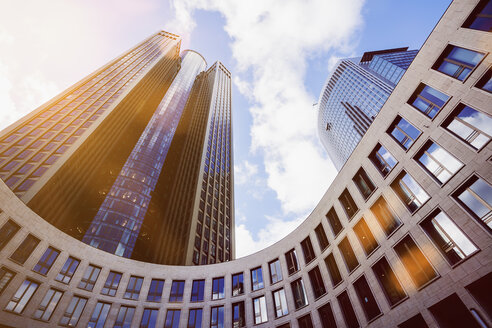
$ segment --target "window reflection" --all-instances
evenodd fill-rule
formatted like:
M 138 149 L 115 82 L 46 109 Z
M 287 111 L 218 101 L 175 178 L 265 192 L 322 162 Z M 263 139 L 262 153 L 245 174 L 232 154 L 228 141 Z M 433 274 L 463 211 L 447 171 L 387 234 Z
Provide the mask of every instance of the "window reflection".
M 467 49 L 451 45 L 448 45 L 441 56 L 438 60 L 433 66 L 433 68 L 445 74 L 455 78 L 461 81 L 465 79 L 478 64 L 484 56 L 484 54 Z
M 477 218 L 489 228 L 492 229 L 492 186 L 484 180 L 476 176 L 474 176 L 465 183 L 458 191 L 454 193 L 454 197 L 458 199 L 469 211 L 473 215 Z
M 443 148 L 431 141 L 428 141 L 422 150 L 417 155 L 418 162 L 441 184 L 442 184 L 449 180 L 463 165 L 463 164 Z
M 431 87 L 421 83 L 415 92 L 410 99 L 409 102 L 412 106 L 419 110 L 423 113 L 430 118 L 434 118 L 435 116 L 447 101 L 449 97 L 443 93 L 442 93 Z
M 425 203 L 430 197 L 417 183 L 411 176 L 404 171 L 400 174 L 391 185 L 393 189 L 411 212 L 415 211 Z
M 492 134 L 492 117 L 484 113 L 478 111 L 470 107 L 460 104 L 457 108 L 452 116 L 448 120 L 444 122 L 444 127 L 477 150 L 481 149 L 491 138 Z

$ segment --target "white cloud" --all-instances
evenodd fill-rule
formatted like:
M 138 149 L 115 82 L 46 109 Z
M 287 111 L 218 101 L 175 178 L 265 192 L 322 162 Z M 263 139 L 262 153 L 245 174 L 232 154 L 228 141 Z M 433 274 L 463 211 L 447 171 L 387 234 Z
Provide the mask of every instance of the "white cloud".
M 258 173 L 258 166 L 247 161 L 242 162 L 242 163 L 234 165 L 234 182 L 239 185 L 244 184 L 251 181 L 254 176 Z

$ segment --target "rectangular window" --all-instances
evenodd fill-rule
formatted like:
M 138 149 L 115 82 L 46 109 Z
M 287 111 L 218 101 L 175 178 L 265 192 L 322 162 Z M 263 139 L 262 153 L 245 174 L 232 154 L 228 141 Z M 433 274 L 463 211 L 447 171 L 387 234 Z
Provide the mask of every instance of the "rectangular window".
M 476 315 L 472 315 L 470 311 L 477 311 L 474 309 L 470 309 L 463 302 L 456 293 L 455 293 L 428 308 L 437 323 L 438 327 L 464 327 L 477 328 L 488 327 L 485 323 L 481 325 L 477 323 Z
M 33 318 L 44 321 L 49 321 L 61 298 L 64 293 L 53 288 L 50 288 L 34 313 Z
M 167 309 L 166 317 L 165 321 L 164 328 L 177 328 L 179 327 L 179 323 L 180 315 L 181 311 L 176 309 L 169 309 L 168 311 Z
M 337 326 L 330 303 L 326 303 L 325 305 L 321 306 L 318 310 L 318 312 L 322 326 L 322 328 L 337 328 Z
M 111 304 L 102 302 L 97 302 L 87 326 L 89 328 L 103 328 L 108 314 L 111 306 Z
M 410 212 L 414 212 L 424 204 L 430 197 L 410 175 L 403 170 L 398 176 L 392 183 L 391 186 L 402 202 L 403 202 Z
M 490 67 L 488 70 L 480 79 L 476 84 L 475 87 L 479 88 L 487 92 L 492 93 L 492 70 Z
M 383 197 L 380 197 L 374 204 L 371 208 L 371 211 L 376 218 L 381 227 L 387 236 L 388 236 L 392 233 L 401 225 L 401 221 L 396 217 L 390 209 L 389 206 Z
M 492 32 L 492 2 L 489 0 L 481 0 L 472 12 L 465 22 L 462 27 L 478 30 L 489 32 Z
M 338 245 L 340 252 L 341 253 L 346 265 L 347 269 L 349 273 L 356 269 L 358 267 L 359 263 L 353 250 L 347 237 L 346 237 L 342 239 L 342 240 Z
M 401 323 L 396 327 L 401 328 L 416 328 L 414 327 L 423 328 L 429 328 L 425 321 L 420 313 L 417 313 L 416 315 L 410 318 L 404 322 Z
M 245 327 L 245 322 L 246 324 L 245 317 L 245 311 L 244 302 L 240 302 L 236 303 L 233 303 L 232 306 L 233 311 L 232 312 L 232 316 L 233 328 L 236 328 Z
M 417 138 L 421 133 L 420 131 L 407 121 L 398 115 L 397 117 L 390 126 L 387 131 L 393 138 L 404 150 L 408 150 Z
M 381 314 L 379 307 L 367 282 L 365 276 L 361 276 L 359 279 L 354 282 L 354 287 L 361 305 L 363 309 L 367 319 L 369 321 Z
M 0 296 L 4 290 L 5 290 L 12 280 L 14 278 L 15 274 L 14 272 L 10 270 L 5 267 L 0 267 Z
M 72 299 L 62 316 L 59 325 L 64 326 L 75 327 L 77 324 L 87 303 L 88 300 L 89 299 L 74 295 Z
M 254 315 L 254 323 L 257 324 L 263 323 L 268 321 L 267 315 L 266 300 L 265 296 L 261 296 L 253 299 Z
M 39 286 L 39 283 L 26 279 L 18 289 L 14 295 L 5 308 L 6 311 L 9 311 L 17 314 L 21 314 L 24 309 Z
M 383 257 L 376 263 L 372 267 L 374 273 L 379 282 L 388 301 L 391 307 L 395 305 L 401 301 L 406 298 L 406 294 L 396 276 L 386 259 Z
M 363 168 L 360 168 L 356 174 L 353 178 L 353 180 L 355 184 L 359 190 L 362 196 L 366 201 L 372 193 L 373 193 L 376 188 L 373 182 L 372 182 L 367 174 Z
M 354 231 L 366 255 L 369 256 L 379 245 L 364 219 L 365 218 L 361 218 L 361 220 L 353 227 Z
M 164 280 L 156 279 L 152 279 L 149 289 L 147 297 L 147 301 L 156 302 L 160 302 L 162 299 L 162 295 L 164 283 Z
M 448 45 L 443 52 L 432 68 L 461 81 L 465 80 L 465 79 L 479 63 L 484 56 L 484 54 L 467 49 L 451 45 Z
M 298 271 L 299 269 L 299 264 L 297 259 L 297 255 L 295 249 L 293 249 L 286 253 L 285 252 L 286 261 L 288 269 L 288 274 L 290 275 Z
M 61 270 L 55 279 L 56 280 L 66 284 L 69 284 L 74 274 L 77 269 L 80 262 L 79 260 L 72 257 L 69 257 L 66 261 Z
M 181 302 L 183 301 L 183 297 L 185 281 L 178 281 L 174 280 L 172 283 L 169 300 L 169 302 Z
M 262 268 L 260 267 L 256 268 L 251 270 L 251 279 L 252 287 L 251 285 L 252 291 L 255 291 L 263 288 L 264 286 L 262 274 Z
M 278 318 L 288 314 L 288 310 L 286 298 L 284 289 L 283 288 L 273 292 L 273 298 L 274 302 L 275 314 L 276 318 Z
M 235 296 L 240 295 L 244 293 L 244 282 L 243 273 L 239 273 L 232 275 L 232 296 Z
M 309 304 L 308 303 L 307 297 L 305 291 L 303 280 L 300 278 L 291 283 L 291 286 L 293 297 L 295 304 L 295 308 L 298 309 Z
M 417 287 L 420 288 L 433 279 L 438 275 L 436 273 L 421 251 L 410 236 L 408 235 L 393 247 L 394 249 Z
M 474 149 L 479 150 L 485 146 L 489 142 L 492 137 L 492 117 L 482 112 L 480 112 L 468 106 L 461 104 L 460 103 L 450 116 L 444 121 L 443 126 L 454 135 L 474 148 Z
M 113 328 L 131 328 L 131 326 L 135 311 L 135 307 L 124 306 L 123 304 L 120 308 Z
M 332 207 L 328 212 L 326 215 L 326 217 L 329 223 L 333 233 L 335 237 L 343 230 L 343 227 L 336 212 L 334 208 Z
M 322 251 L 326 249 L 329 245 L 329 242 L 326 234 L 322 224 L 320 223 L 315 229 L 315 231 L 318 241 L 320 248 Z
M 213 279 L 212 294 L 212 300 L 215 300 L 224 298 L 224 277 L 218 277 L 220 278 L 215 278 Z
M 193 280 L 192 287 L 191 298 L 191 302 L 200 302 L 204 300 L 204 292 L 205 280 Z
M 123 274 L 111 271 L 108 275 L 107 279 L 101 291 L 101 294 L 111 296 L 115 296 L 122 276 L 122 275 Z
M 347 189 L 345 189 L 342 193 L 339 198 L 339 200 L 342 206 L 345 211 L 349 221 L 353 218 L 358 211 L 359 210 L 353 199 Z
M 309 276 L 309 277 L 314 295 L 316 299 L 320 297 L 326 293 L 326 291 L 322 277 L 318 265 L 308 272 Z
M 211 309 L 210 324 L 210 328 L 224 328 L 224 308 L 223 306 L 220 306 L 216 307 L 212 307 Z
M 145 308 L 142 316 L 140 324 L 140 328 L 155 328 L 156 326 L 157 319 L 159 310 L 155 309 Z
M 188 321 L 187 328 L 201 328 L 202 326 L 202 309 L 198 308 L 196 309 L 190 309 Z
M 463 165 L 463 164 L 447 151 L 432 141 L 428 141 L 420 151 L 416 154 L 415 158 L 422 167 L 441 185 L 448 181 Z
M 299 328 L 314 328 L 311 317 L 311 316 L 309 313 L 305 315 L 299 318 L 298 317 L 298 322 Z
M 408 103 L 412 106 L 420 111 L 430 118 L 434 118 L 436 115 L 442 108 L 449 98 L 446 94 L 440 92 L 433 88 L 422 83 L 420 83 L 416 90 L 409 100 Z
M 346 324 L 348 328 L 357 328 L 359 327 L 359 323 L 352 305 L 348 294 L 347 291 L 343 291 L 340 295 L 336 296 L 339 303 Z
M 389 153 L 382 145 L 378 144 L 368 157 L 381 174 L 385 178 L 389 173 L 396 165 L 398 163 L 394 156 Z
M 30 234 L 29 234 L 23 241 L 10 257 L 13 260 L 23 265 L 37 246 L 39 244 L 40 240 L 34 236 Z
M 2 250 L 5 246 L 14 236 L 20 229 L 20 226 L 15 223 L 14 221 L 10 220 L 8 220 L 0 229 L 0 250 Z
M 274 284 L 282 280 L 283 279 L 282 275 L 282 271 L 280 261 L 281 260 L 277 259 L 276 260 L 269 262 L 270 278 L 271 284 Z
M 305 261 L 306 264 L 311 262 L 316 257 L 310 239 L 309 235 L 308 237 L 304 239 L 301 243 L 301 248 L 302 248 Z
M 482 224 L 492 230 L 492 187 L 488 182 L 477 176 L 473 176 L 453 194 L 453 196 L 460 204 L 464 206 L 469 213 Z
M 97 280 L 100 272 L 101 268 L 91 265 L 89 265 L 86 270 L 78 286 L 78 288 L 84 289 L 90 291 L 92 291 Z
M 143 277 L 131 276 L 127 286 L 127 288 L 124 295 L 124 298 L 135 300 L 138 300 L 141 289 L 143 282 Z M 149 293 L 150 295 L 150 291 L 149 289 Z
M 48 247 L 48 248 L 33 269 L 33 271 L 34 271 L 43 275 L 46 275 L 57 258 L 60 253 L 60 251 L 52 247 Z
M 439 250 L 450 264 L 453 265 L 461 261 L 477 251 L 478 249 L 472 242 L 458 227 L 445 213 L 438 209 L 419 224 L 436 245 Z
M 335 259 L 333 253 L 330 253 L 325 259 L 325 263 L 327 267 L 333 287 L 337 285 L 343 280 L 339 270 Z

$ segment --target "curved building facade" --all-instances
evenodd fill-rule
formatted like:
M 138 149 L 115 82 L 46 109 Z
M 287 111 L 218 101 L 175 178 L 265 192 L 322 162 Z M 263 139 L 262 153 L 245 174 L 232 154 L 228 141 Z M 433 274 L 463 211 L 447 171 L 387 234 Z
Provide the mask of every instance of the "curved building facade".
M 479 16 L 487 1 L 454 0 L 352 154 L 314 210 L 297 229 L 274 245 L 249 256 L 228 262 L 201 266 L 171 266 L 141 262 L 116 256 L 89 246 L 63 233 L 27 207 L 3 182 L 0 186 L 0 324 L 9 327 L 40 327 L 63 326 L 92 327 L 397 327 L 492 327 L 490 294 L 492 263 L 491 223 L 492 211 L 492 125 L 490 73 L 492 35 Z

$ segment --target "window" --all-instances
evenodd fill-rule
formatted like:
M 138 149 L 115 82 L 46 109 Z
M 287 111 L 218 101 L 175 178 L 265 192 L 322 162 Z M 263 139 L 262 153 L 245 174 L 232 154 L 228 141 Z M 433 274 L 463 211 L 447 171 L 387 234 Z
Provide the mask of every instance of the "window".
M 468 144 L 478 151 L 486 145 L 492 137 L 492 117 L 482 112 L 480 112 L 470 107 L 460 104 L 452 114 L 444 121 L 443 126 L 449 131 L 457 137 Z
M 78 286 L 78 288 L 84 289 L 90 291 L 92 291 L 99 275 L 101 268 L 91 265 L 89 265 L 86 270 Z
M 340 251 L 345 262 L 347 269 L 349 273 L 356 269 L 357 268 L 359 264 L 355 254 L 353 250 L 347 237 L 346 237 L 339 243 L 338 247 Z
M 309 272 L 309 277 L 314 295 L 316 299 L 320 297 L 326 293 L 326 291 L 321 274 L 318 265 L 311 270 Z
M 333 253 L 330 253 L 325 259 L 325 263 L 329 272 L 333 287 L 337 285 L 343 280 L 335 260 Z
M 80 262 L 79 260 L 72 257 L 69 257 L 66 261 L 62 268 L 60 272 L 55 279 L 58 281 L 63 282 L 61 283 L 69 284 L 74 274 L 77 269 Z
M 143 281 L 142 277 L 131 276 L 127 286 L 127 288 L 125 292 L 124 297 L 129 299 L 138 300 L 142 285 Z M 149 295 L 151 290 L 152 289 L 149 289 Z M 161 291 L 162 293 L 162 288 Z
M 252 287 L 251 285 L 252 291 L 255 291 L 263 288 L 264 286 L 262 274 L 262 268 L 260 267 L 256 268 L 251 270 L 251 279 Z
M 337 326 L 330 303 L 328 303 L 318 308 L 318 312 L 322 326 L 322 328 L 336 328 Z
M 233 275 L 232 276 L 232 296 L 235 296 L 240 295 L 244 293 L 244 286 L 243 277 L 243 273 L 238 273 Z
M 215 300 L 224 298 L 224 277 L 219 277 L 221 278 L 215 278 L 213 279 L 212 294 L 212 300 Z
M 386 235 L 388 236 L 392 233 L 401 225 L 401 221 L 393 214 L 384 198 L 380 197 L 371 208 L 371 211 L 376 218 L 378 222 L 381 226 Z
M 181 302 L 183 301 L 183 297 L 185 281 L 173 281 L 172 284 L 170 294 L 169 302 Z
M 107 279 L 101 291 L 101 294 L 112 296 L 115 296 L 122 276 L 122 275 L 123 274 L 111 271 L 108 275 Z
M 284 289 L 282 288 L 273 292 L 273 296 L 275 312 L 275 317 L 278 318 L 288 314 L 288 310 L 286 298 Z
M 435 304 L 430 307 L 429 306 L 429 310 L 436 321 L 439 327 L 462 327 L 477 328 L 486 327 L 486 325 L 479 325 L 474 317 L 473 317 L 468 308 L 460 299 L 457 294 L 453 294 Z
M 97 302 L 87 326 L 87 328 L 103 328 L 109 311 L 110 310 L 111 304 L 102 302 Z
M 49 247 L 38 262 L 33 269 L 33 271 L 37 272 L 43 275 L 46 275 L 57 258 L 60 253 L 61 252 L 51 247 Z
M 194 280 L 192 284 L 191 301 L 192 302 L 200 302 L 204 300 L 204 292 L 205 280 Z
M 309 236 L 301 242 L 301 246 L 306 264 L 309 263 L 316 257 L 313 249 L 312 244 L 310 240 L 310 237 Z
M 180 312 L 182 311 L 174 309 L 168 309 L 167 312 L 165 321 L 164 328 L 178 328 L 179 326 Z
M 436 245 L 439 250 L 450 264 L 453 265 L 461 261 L 478 250 L 476 246 L 471 241 L 458 227 L 445 213 L 438 209 L 423 221 L 420 224 L 423 229 Z
M 6 288 L 12 280 L 15 275 L 15 273 L 5 267 L 0 267 L 0 296 L 2 293 Z
M 314 327 L 312 321 L 310 314 L 309 313 L 305 315 L 299 318 L 298 317 L 298 322 L 299 328 L 312 328 Z
M 15 223 L 14 221 L 10 220 L 8 220 L 0 229 L 0 250 L 2 250 L 5 246 L 13 237 L 20 229 L 20 226 Z
M 6 310 L 17 314 L 21 314 L 24 309 L 39 286 L 39 284 L 26 278 L 7 305 L 5 309 Z
M 463 25 L 463 27 L 482 31 L 491 32 L 492 30 L 492 2 L 489 0 L 481 0 L 472 12 Z
M 25 262 L 37 246 L 39 244 L 40 240 L 32 235 L 30 233 L 23 241 L 10 257 L 13 260 L 21 264 L 24 264 Z
M 420 288 L 430 281 L 437 277 L 436 273 L 421 251 L 410 236 L 406 235 L 399 243 L 394 246 L 394 249 L 417 287 Z
M 487 92 L 492 93 L 492 68 L 489 68 L 488 70 L 477 83 L 475 86 L 476 87 L 481 89 Z
M 212 307 L 211 309 L 210 324 L 210 328 L 224 328 L 224 308 L 223 306 L 220 306 L 216 307 Z
M 198 309 L 190 309 L 188 321 L 187 328 L 201 328 L 202 326 L 202 309 Z
M 443 52 L 432 68 L 458 80 L 463 81 L 467 77 L 483 58 L 484 54 L 467 49 L 451 45 L 448 45 Z
M 411 176 L 404 171 L 402 171 L 399 175 L 393 182 L 391 186 L 402 202 L 403 202 L 410 212 L 414 212 L 424 204 L 430 197 L 417 183 Z
M 368 284 L 365 276 L 361 276 L 359 279 L 354 282 L 354 287 L 359 300 L 368 321 L 373 319 L 378 316 L 381 312 L 378 305 Z
M 254 315 L 254 322 L 255 324 L 259 324 L 268 321 L 267 315 L 266 300 L 265 296 L 261 296 L 253 299 Z
M 64 293 L 53 288 L 50 288 L 34 313 L 33 318 L 44 321 L 49 321 L 61 298 Z
M 477 176 L 473 176 L 453 194 L 453 197 L 459 201 L 468 211 L 473 216 L 490 229 L 492 229 L 492 186 L 484 180 Z
M 336 212 L 334 208 L 332 207 L 326 215 L 327 218 L 333 233 L 335 237 L 342 231 L 343 227 Z
M 476 280 L 469 285 L 465 286 L 466 290 L 470 293 L 480 306 L 484 309 L 486 313 L 492 313 L 492 303 L 490 298 L 491 296 L 490 291 L 490 287 L 492 284 L 492 272 L 489 273 Z
M 65 326 L 75 327 L 76 326 L 83 311 L 87 303 L 88 299 L 76 295 L 75 294 L 64 312 L 60 321 L 60 325 Z
M 432 141 L 428 141 L 420 151 L 416 154 L 415 158 L 422 167 L 441 185 L 448 181 L 463 165 L 463 164 L 447 151 Z
M 368 157 L 384 178 L 389 174 L 389 173 L 396 165 L 398 163 L 396 159 L 382 146 L 378 144 Z
M 359 210 L 353 199 L 347 189 L 345 189 L 341 195 L 340 194 L 339 200 L 342 206 L 346 213 L 346 214 L 350 221 L 358 211 Z
M 422 83 L 420 83 L 416 90 L 409 100 L 408 103 L 412 106 L 420 111 L 430 118 L 434 118 L 436 115 L 442 108 L 449 98 L 446 94 L 440 92 L 433 88 Z
M 408 150 L 417 138 L 421 133 L 418 129 L 401 117 L 397 116 L 397 117 L 390 126 L 390 127 L 387 131 L 393 138 L 394 140 L 398 142 L 403 149 Z
M 135 308 L 122 305 L 120 308 L 113 328 L 131 328 L 131 326 L 135 311 Z
M 156 279 L 152 279 L 151 283 L 147 297 L 147 301 L 156 302 L 160 302 L 162 298 L 162 293 L 164 284 L 164 280 Z
M 275 260 L 270 262 L 269 264 L 270 274 L 270 278 L 271 284 L 277 283 L 283 279 L 282 275 L 282 271 L 280 261 L 281 260 L 277 259 Z
M 315 228 L 315 231 L 318 241 L 320 248 L 322 251 L 326 249 L 329 245 L 329 242 L 324 229 L 321 223 Z
M 337 298 L 346 324 L 348 328 L 357 328 L 360 326 L 359 325 L 355 312 L 353 308 L 348 294 L 347 291 L 343 291 Z
M 368 226 L 363 217 L 361 219 L 353 228 L 356 235 L 366 255 L 369 256 L 379 245 Z
M 295 304 L 295 308 L 298 309 L 309 304 L 308 303 L 307 297 L 305 291 L 303 280 L 300 278 L 291 283 L 292 292 Z
M 419 313 L 402 323 L 397 326 L 399 328 L 416 328 L 414 327 L 423 328 L 428 328 L 428 326 L 420 313 Z
M 245 311 L 244 302 L 240 302 L 236 303 L 233 303 L 232 306 L 233 311 L 232 312 L 232 316 L 233 328 L 236 328 L 245 327 L 245 322 L 246 324 L 245 317 Z
M 364 199 L 367 200 L 372 193 L 373 193 L 376 188 L 372 181 L 370 179 L 367 174 L 363 168 L 360 168 L 356 174 L 353 178 L 353 180 L 355 184 L 359 190 Z
M 406 294 L 393 271 L 386 259 L 387 258 L 382 257 L 372 268 L 374 273 L 379 282 L 388 301 L 391 307 L 395 305 L 401 301 L 406 298 Z
M 297 255 L 295 249 L 293 249 L 286 253 L 285 252 L 286 261 L 288 269 L 288 274 L 290 275 L 298 271 L 299 269 L 299 264 L 297 259 Z
M 140 324 L 140 328 L 155 328 L 157 320 L 158 313 L 158 309 L 155 309 L 145 308 L 142 316 Z

